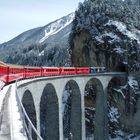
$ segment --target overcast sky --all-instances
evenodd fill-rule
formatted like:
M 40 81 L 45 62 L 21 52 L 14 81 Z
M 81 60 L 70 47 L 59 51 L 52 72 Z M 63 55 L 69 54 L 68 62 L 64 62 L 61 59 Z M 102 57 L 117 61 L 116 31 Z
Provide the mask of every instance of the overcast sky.
M 8 41 L 21 33 L 27 30 L 38 27 L 46 25 L 46 24 L 70 13 L 75 11 L 78 6 L 79 1 L 80 2 L 82 2 L 85 0 L 0 0 L 0 43 L 2 43 Z

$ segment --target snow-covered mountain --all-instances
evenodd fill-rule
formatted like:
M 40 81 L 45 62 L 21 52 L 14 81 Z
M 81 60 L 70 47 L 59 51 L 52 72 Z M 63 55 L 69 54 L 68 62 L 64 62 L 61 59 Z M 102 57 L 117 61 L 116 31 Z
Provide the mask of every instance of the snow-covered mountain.
M 62 18 L 52 23 L 46 27 L 44 29 L 44 35 L 39 41 L 39 43 L 42 43 L 51 36 L 58 33 L 59 32 L 67 26 L 70 25 L 74 18 L 74 13 L 71 14 L 64 18 Z M 69 32 L 62 37 L 64 37 L 68 35 L 69 35 L 70 32 Z
M 0 60 L 4 61 L 5 62 L 21 64 L 30 65 L 53 65 L 55 66 L 61 64 L 59 65 L 68 65 L 63 61 L 66 61 L 61 59 L 64 57 L 58 54 L 63 52 L 63 53 L 67 54 L 67 58 L 69 56 L 67 52 L 68 46 L 68 41 L 69 35 L 71 31 L 72 24 L 71 24 L 74 18 L 74 13 L 72 13 L 68 15 L 48 24 L 45 26 L 29 30 L 23 33 L 11 40 L 7 42 L 0 45 Z M 53 55 L 53 59 L 49 58 Z M 55 54 L 57 55 L 55 58 Z M 54 61 L 58 60 L 57 62 Z M 59 62 L 60 58 L 60 64 Z M 56 49 L 53 48 L 58 48 Z M 64 50 L 62 51 L 59 50 Z M 43 63 L 42 61 L 43 58 Z

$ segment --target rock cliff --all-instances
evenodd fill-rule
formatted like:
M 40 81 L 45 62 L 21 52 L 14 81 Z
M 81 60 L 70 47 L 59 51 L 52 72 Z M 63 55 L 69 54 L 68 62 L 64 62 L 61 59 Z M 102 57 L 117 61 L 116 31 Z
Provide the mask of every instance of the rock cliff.
M 70 49 L 72 65 L 75 66 L 105 66 L 108 71 L 117 71 L 126 72 L 128 75 L 127 79 L 113 79 L 109 85 L 108 90 L 108 108 L 109 128 L 109 132 L 110 138 L 118 138 L 122 139 L 135 138 L 140 134 L 140 126 L 138 125 L 140 120 L 138 117 L 140 114 L 140 110 L 138 106 L 140 103 L 140 67 L 140 9 L 140 5 L 139 1 L 135 0 L 114 0 L 112 3 L 112 0 L 87 0 L 82 4 L 81 2 L 78 9 L 75 13 L 75 18 L 73 22 L 72 32 L 70 36 Z

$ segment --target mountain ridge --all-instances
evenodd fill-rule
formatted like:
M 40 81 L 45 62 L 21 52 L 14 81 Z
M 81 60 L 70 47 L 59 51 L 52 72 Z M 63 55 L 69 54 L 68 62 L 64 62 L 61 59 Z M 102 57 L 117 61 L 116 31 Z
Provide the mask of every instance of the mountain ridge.
M 42 64 L 39 62 L 42 55 L 41 56 L 39 55 L 43 50 L 47 53 L 43 54 L 50 55 L 48 54 L 52 51 L 49 49 L 56 47 L 60 49 L 65 49 L 66 52 L 68 48 L 68 40 L 70 32 L 71 32 L 72 22 L 74 18 L 74 13 L 72 13 L 68 14 L 68 15 L 54 21 L 44 26 L 31 29 L 22 33 L 9 41 L 4 43 L 0 45 L 0 59 L 5 62 L 18 64 L 33 65 L 43 65 L 48 66 L 48 61 L 50 61 L 46 59 L 46 62 L 42 63 Z M 35 64 L 32 60 L 32 62 L 28 62 L 27 59 L 31 57 L 30 55 L 32 55 L 37 58 L 36 59 L 37 62 Z M 54 62 L 53 65 L 58 66 L 59 66 L 59 62 Z M 24 56 L 23 62 L 19 57 L 20 54 L 23 58 Z M 49 62 L 49 67 L 51 64 L 51 62 Z M 26 60 L 26 62 L 24 62 L 24 60 L 25 58 Z M 64 65 L 66 64 L 61 64 Z M 32 49 L 32 53 L 31 51 Z
M 34 28 L 28 30 L 23 32 L 18 35 L 14 37 L 8 41 L 1 43 L 0 44 L 1 45 L 6 44 L 16 39 L 21 37 L 23 35 L 28 33 L 29 32 L 41 29 L 43 30 L 43 28 L 45 28 L 50 25 L 64 18 L 66 18 L 70 16 L 73 18 L 74 17 L 74 13 L 71 13 L 67 15 L 57 19 L 43 26 L 41 26 Z

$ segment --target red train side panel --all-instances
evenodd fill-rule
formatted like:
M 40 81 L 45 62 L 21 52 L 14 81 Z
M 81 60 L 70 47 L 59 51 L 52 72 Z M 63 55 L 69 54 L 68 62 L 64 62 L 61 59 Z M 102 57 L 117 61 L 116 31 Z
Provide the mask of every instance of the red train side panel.
M 41 76 L 42 70 L 40 67 L 25 67 L 24 70 L 24 77 L 22 78 L 27 78 L 32 77 Z
M 76 69 L 73 67 L 61 67 L 60 70 L 60 75 L 71 75 L 76 74 Z
M 0 76 L 3 75 L 7 74 L 9 71 L 8 70 L 8 66 L 0 65 Z
M 90 68 L 82 68 L 78 67 L 80 68 L 75 68 L 76 70 L 76 74 L 89 74 L 90 72 Z
M 42 67 L 42 76 L 46 76 L 55 75 L 59 75 L 60 73 L 60 69 L 57 67 Z

